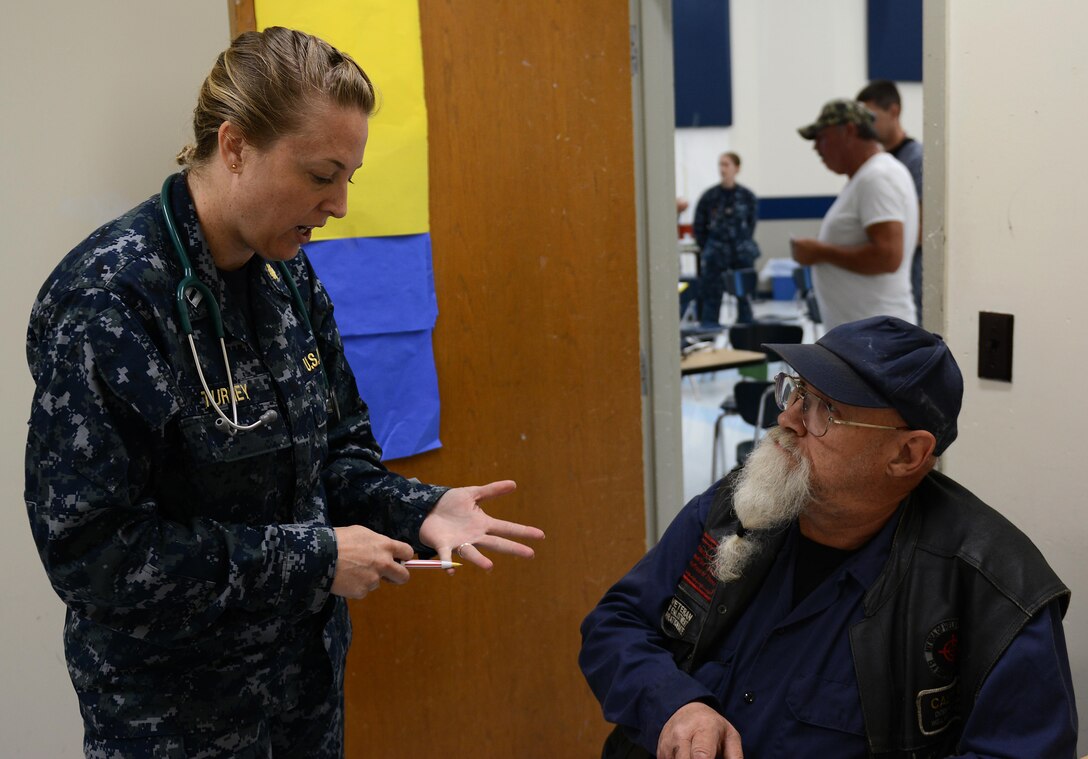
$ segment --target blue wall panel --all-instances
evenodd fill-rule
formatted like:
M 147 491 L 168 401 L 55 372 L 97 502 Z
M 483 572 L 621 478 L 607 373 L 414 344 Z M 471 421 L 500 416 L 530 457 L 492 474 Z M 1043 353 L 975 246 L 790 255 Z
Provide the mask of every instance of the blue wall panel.
M 313 242 L 305 250 L 334 303 L 334 314 L 344 342 L 346 358 L 356 376 L 359 392 L 369 406 L 374 433 L 386 459 L 400 458 L 439 447 L 439 395 L 432 345 L 432 333 L 437 316 L 429 234 L 382 237 L 350 238 Z
M 922 0 L 869 0 L 867 20 L 868 73 L 869 79 L 887 79 L 895 81 L 922 82 Z
M 728 126 L 732 123 L 731 61 L 728 0 L 673 0 L 674 83 L 675 87 L 675 127 Z
M 835 200 L 835 196 L 798 196 L 794 197 L 762 197 L 757 200 L 758 220 L 763 221 L 797 219 L 822 219 L 825 215 Z

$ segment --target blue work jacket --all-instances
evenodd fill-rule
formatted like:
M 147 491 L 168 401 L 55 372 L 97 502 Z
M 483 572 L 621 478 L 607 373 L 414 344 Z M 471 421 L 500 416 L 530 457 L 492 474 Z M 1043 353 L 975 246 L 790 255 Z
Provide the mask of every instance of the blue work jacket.
M 899 518 L 893 518 L 870 542 L 848 558 L 793 609 L 792 604 L 798 528 L 793 524 L 764 582 L 739 620 L 690 674 L 677 667 L 670 643 L 660 626 L 663 615 L 704 539 L 704 525 L 718 489 L 714 487 L 685 506 L 657 545 L 604 596 L 582 625 L 583 645 L 579 663 L 608 720 L 624 727 L 629 736 L 653 756 L 662 727 L 678 708 L 693 701 L 704 701 L 720 711 L 739 730 L 745 751 L 759 757 L 835 757 L 841 759 L 870 756 L 848 630 L 864 616 L 863 598 L 886 564 Z M 986 680 L 962 732 L 960 757 L 1074 757 L 1077 721 L 1059 603 L 1055 600 L 1034 617 L 1011 643 Z

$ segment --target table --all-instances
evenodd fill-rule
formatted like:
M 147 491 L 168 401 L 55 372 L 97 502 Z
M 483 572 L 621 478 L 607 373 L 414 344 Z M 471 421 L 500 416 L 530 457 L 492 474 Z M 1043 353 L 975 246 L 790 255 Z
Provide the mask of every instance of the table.
M 680 363 L 682 376 L 756 365 L 766 363 L 767 355 L 758 351 L 739 350 L 730 348 L 716 348 L 694 352 L 682 358 Z

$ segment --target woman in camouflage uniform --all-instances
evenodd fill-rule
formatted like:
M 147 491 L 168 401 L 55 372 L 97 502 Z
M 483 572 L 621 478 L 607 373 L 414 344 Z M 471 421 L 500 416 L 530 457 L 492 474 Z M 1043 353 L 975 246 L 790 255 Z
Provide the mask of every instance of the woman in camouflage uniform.
M 702 195 L 697 205 L 693 225 L 693 234 L 700 248 L 699 313 L 701 323 L 706 326 L 718 325 L 724 287 L 724 279 L 738 269 L 751 269 L 761 253 L 753 237 L 757 219 L 757 199 L 752 191 L 736 182 L 741 163 L 739 154 L 727 151 L 719 157 L 720 184 L 710 188 Z M 738 297 L 737 323 L 752 322 L 752 309 L 749 297 Z
M 490 518 L 478 502 L 513 490 L 512 481 L 452 490 L 407 480 L 386 469 L 342 347 L 328 295 L 300 247 L 328 217 L 345 215 L 347 184 L 362 162 L 375 91 L 356 62 L 313 36 L 280 28 L 241 35 L 219 58 L 202 89 L 194 115 L 195 143 L 178 156 L 185 169 L 163 188 L 194 273 L 220 303 L 232 378 L 227 375 L 206 302 L 190 289 L 186 297 L 206 384 L 202 382 L 180 324 L 175 292 L 183 274 L 156 196 L 96 231 L 64 258 L 41 289 L 29 323 L 27 353 L 36 388 L 27 445 L 25 498 L 33 533 L 49 579 L 67 606 L 64 647 L 85 724 L 85 753 L 92 757 L 341 757 L 344 663 L 351 632 L 345 598 L 362 598 L 385 581 L 400 584 L 410 577 L 400 562 L 417 552 L 491 567 L 481 548 L 528 557 L 533 550 L 515 541 L 544 537 L 538 529 Z M 246 423 L 261 423 L 238 433 L 217 425 L 213 399 Z M 301 314 L 279 262 L 296 281 L 306 313 Z

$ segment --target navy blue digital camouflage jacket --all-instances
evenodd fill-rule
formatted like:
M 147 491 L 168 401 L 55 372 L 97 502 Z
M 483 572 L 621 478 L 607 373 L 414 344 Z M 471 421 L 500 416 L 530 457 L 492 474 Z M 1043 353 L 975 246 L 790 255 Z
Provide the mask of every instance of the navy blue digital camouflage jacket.
M 754 192 L 739 184 L 729 191 L 719 184 L 708 189 L 700 198 L 697 204 L 693 222 L 693 234 L 697 243 L 704 254 L 711 254 L 720 258 L 720 269 L 750 268 L 761 253 L 753 237 L 757 221 L 758 202 Z
M 306 302 L 317 342 L 300 317 L 287 283 L 257 255 L 247 265 L 252 320 L 221 281 L 206 245 L 184 179 L 174 179 L 170 202 L 196 274 L 218 296 L 234 382 L 228 386 L 223 359 L 203 302 L 190 307 L 194 336 L 209 388 L 229 416 L 232 396 L 243 424 L 274 408 L 279 418 L 252 431 L 231 434 L 219 428 L 179 325 L 174 293 L 183 271 L 165 230 L 156 196 L 92 234 L 61 261 L 33 304 L 26 351 L 36 387 L 27 441 L 25 499 L 35 541 L 52 585 L 68 607 L 63 642 L 86 726 L 96 734 L 126 736 L 211 730 L 293 706 L 292 674 L 300 671 L 302 651 L 324 636 L 337 682 L 351 631 L 344 601 L 329 594 L 337 555 L 332 526 L 360 524 L 417 546 L 419 525 L 445 489 L 414 483 L 385 469 L 333 318 L 332 304 L 303 252 L 287 264 Z M 340 415 L 333 413 L 317 356 L 323 361 Z

